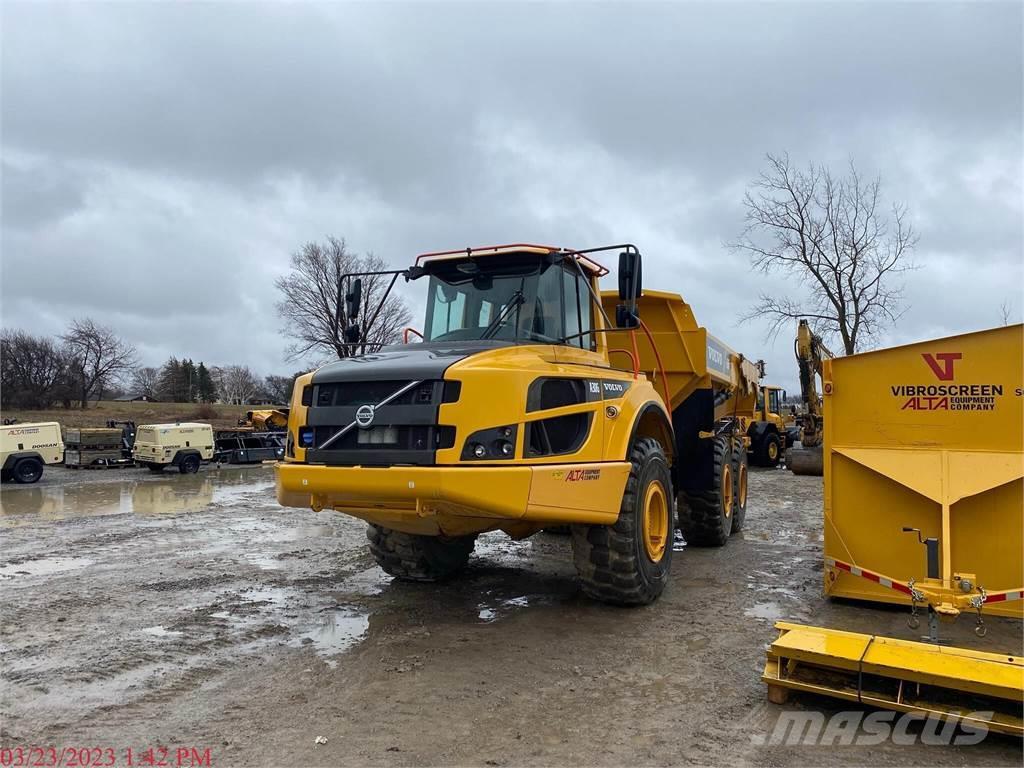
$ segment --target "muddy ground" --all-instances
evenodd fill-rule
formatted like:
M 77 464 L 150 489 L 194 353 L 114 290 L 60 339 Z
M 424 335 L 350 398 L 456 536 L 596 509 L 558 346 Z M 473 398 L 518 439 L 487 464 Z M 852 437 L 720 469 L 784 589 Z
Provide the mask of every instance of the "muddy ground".
M 336 514 L 277 508 L 270 468 L 215 468 L 193 476 L 156 477 L 136 470 L 80 471 L 49 468 L 39 486 L 2 488 L 0 583 L 2 676 L 0 739 L 3 745 L 113 748 L 118 766 L 150 746 L 169 745 L 166 764 L 176 765 L 177 747 L 209 749 L 213 765 L 649 765 L 661 764 L 876 765 L 1020 765 L 1021 741 L 991 736 L 977 746 L 763 746 L 782 708 L 768 704 L 760 677 L 774 619 L 784 618 L 915 639 L 903 611 L 825 600 L 821 595 L 821 480 L 768 470 L 752 474 L 747 529 L 722 548 L 677 551 L 672 584 L 658 604 L 642 609 L 618 609 L 589 602 L 577 590 L 567 538 L 544 533 L 520 543 L 495 534 L 482 537 L 467 574 L 444 586 L 394 584 L 369 560 L 362 523 Z M 963 619 L 945 639 L 974 647 L 1020 652 L 1021 623 L 992 618 L 987 639 L 977 640 Z M 786 707 L 833 710 L 829 700 L 801 698 Z

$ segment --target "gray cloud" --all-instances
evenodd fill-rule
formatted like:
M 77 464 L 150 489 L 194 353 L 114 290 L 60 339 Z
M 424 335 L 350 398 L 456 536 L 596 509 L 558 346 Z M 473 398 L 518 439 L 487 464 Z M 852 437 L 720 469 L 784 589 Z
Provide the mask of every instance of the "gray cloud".
M 688 298 L 700 322 L 746 354 L 768 358 L 771 379 L 796 386 L 788 338 L 765 344 L 762 327 L 736 323 L 760 289 L 789 290 L 788 284 L 751 273 L 745 260 L 722 246 L 742 228 L 741 193 L 771 150 L 840 168 L 852 157 L 866 173 L 882 173 L 888 194 L 908 203 L 922 236 L 907 315 L 882 342 L 902 341 L 996 325 L 1003 300 L 1022 311 L 1022 7 L 1016 3 L 620 4 L 259 4 L 5 4 L 2 35 L 2 317 L 4 324 L 56 333 L 71 315 L 88 315 L 117 326 L 153 364 L 170 354 L 251 365 L 264 372 L 284 370 L 272 283 L 300 242 L 335 233 L 402 266 L 419 251 L 522 239 L 578 246 L 629 239 L 646 251 L 648 281 Z

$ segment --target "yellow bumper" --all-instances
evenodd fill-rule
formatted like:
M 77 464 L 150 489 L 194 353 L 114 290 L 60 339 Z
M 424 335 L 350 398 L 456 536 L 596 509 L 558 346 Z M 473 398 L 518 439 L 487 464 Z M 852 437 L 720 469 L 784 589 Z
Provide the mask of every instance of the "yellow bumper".
M 277 464 L 277 499 L 283 506 L 336 510 L 409 533 L 460 535 L 499 528 L 526 533 L 541 526 L 573 523 L 610 524 L 616 522 L 630 466 L 628 462 L 603 462 L 599 463 L 556 465 L 393 467 L 337 467 L 291 463 Z

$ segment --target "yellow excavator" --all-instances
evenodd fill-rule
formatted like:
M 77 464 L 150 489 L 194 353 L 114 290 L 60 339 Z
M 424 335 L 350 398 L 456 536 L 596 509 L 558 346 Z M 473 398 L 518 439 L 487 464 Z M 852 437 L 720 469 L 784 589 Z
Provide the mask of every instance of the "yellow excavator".
M 799 418 L 799 432 L 800 448 L 790 448 L 786 454 L 786 464 L 794 474 L 818 476 L 823 475 L 823 462 L 822 445 L 824 430 L 824 411 L 821 397 L 818 392 L 816 380 L 822 377 L 824 360 L 832 360 L 834 356 L 827 348 L 820 337 L 813 332 L 807 320 L 800 319 L 794 346 L 798 367 L 804 411 Z

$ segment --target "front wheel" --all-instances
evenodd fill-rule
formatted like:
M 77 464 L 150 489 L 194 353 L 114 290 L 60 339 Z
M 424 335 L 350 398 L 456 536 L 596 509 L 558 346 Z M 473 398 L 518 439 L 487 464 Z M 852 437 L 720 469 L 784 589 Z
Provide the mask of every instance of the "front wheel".
M 446 580 L 464 568 L 475 546 L 476 535 L 458 537 L 426 536 L 406 533 L 370 523 L 366 529 L 371 552 L 379 566 L 387 573 L 404 581 L 433 582 Z
M 782 441 L 779 435 L 775 433 L 767 433 L 762 438 L 759 443 L 757 450 L 758 463 L 762 466 L 769 467 L 773 467 L 777 466 L 780 460 L 782 452 Z
M 15 466 L 12 473 L 16 482 L 22 484 L 31 484 L 36 482 L 42 477 L 43 471 L 43 466 L 42 462 L 35 458 L 23 458 Z
M 571 525 L 574 560 L 585 594 L 600 601 L 623 605 L 641 605 L 651 603 L 661 595 L 668 580 L 672 561 L 675 520 L 670 470 L 663 448 L 655 439 L 644 437 L 635 442 L 630 453 L 631 466 L 617 521 L 612 525 Z

